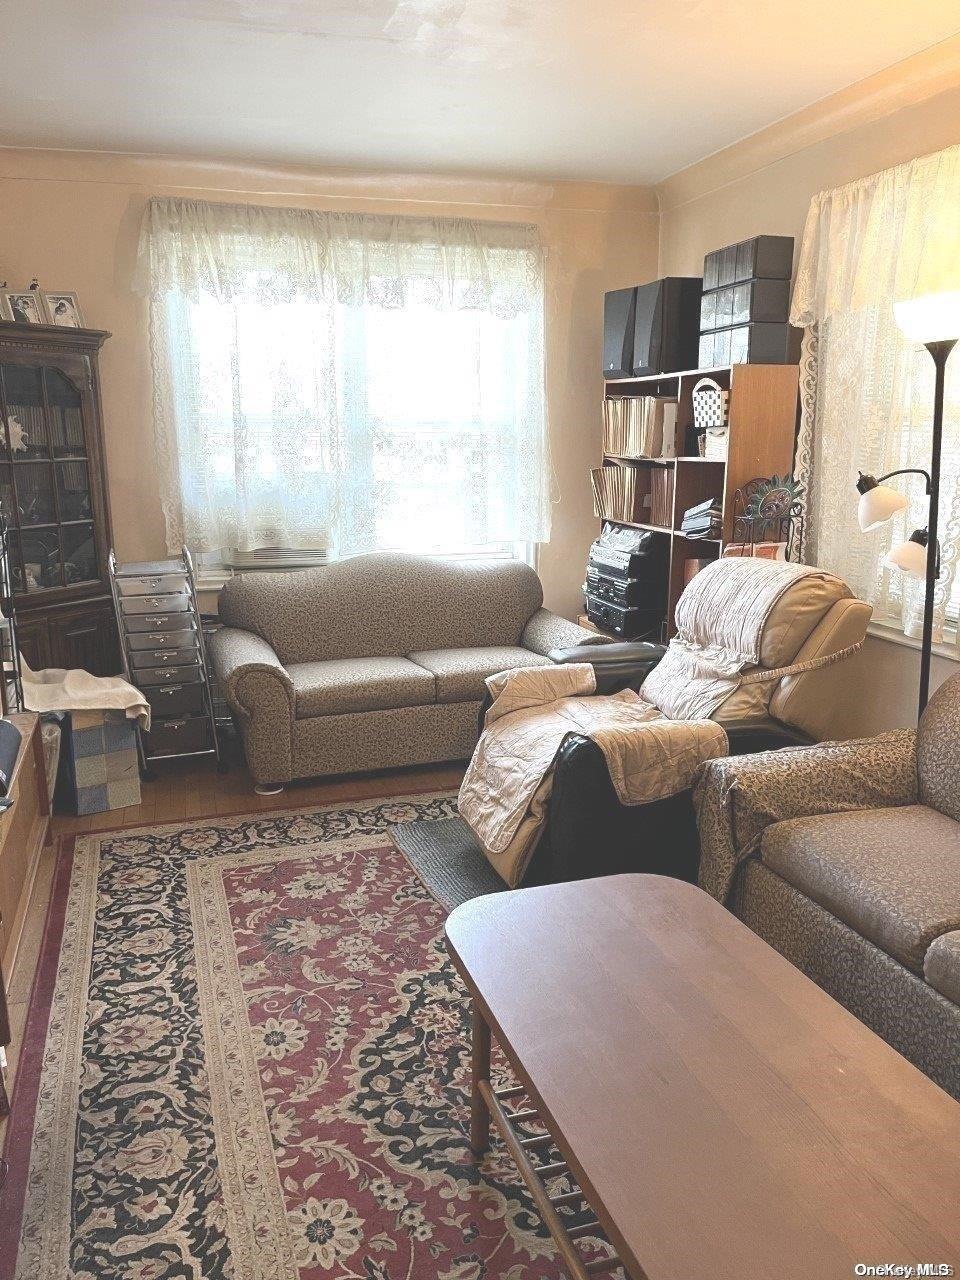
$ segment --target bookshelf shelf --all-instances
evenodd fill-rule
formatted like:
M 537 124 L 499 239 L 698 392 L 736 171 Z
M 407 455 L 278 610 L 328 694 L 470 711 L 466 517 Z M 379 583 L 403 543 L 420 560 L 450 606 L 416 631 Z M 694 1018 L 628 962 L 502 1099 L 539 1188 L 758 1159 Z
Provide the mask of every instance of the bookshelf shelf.
M 677 400 L 676 439 L 670 443 L 678 456 L 668 458 L 603 453 L 603 466 L 630 468 L 636 478 L 634 486 L 640 505 L 649 505 L 654 470 L 672 472 L 672 518 L 669 525 L 613 519 L 614 524 L 664 535 L 668 541 L 669 567 L 667 607 L 664 629 L 666 639 L 675 633 L 674 610 L 685 583 L 686 564 L 691 559 L 716 559 L 733 539 L 734 493 L 755 478 L 791 472 L 798 415 L 799 370 L 797 365 L 749 365 L 745 364 L 605 381 L 604 400 L 655 396 Z M 682 453 L 693 418 L 692 390 L 698 379 L 710 376 L 729 392 L 728 454 L 725 462 Z M 722 512 L 721 538 L 690 538 L 679 529 L 686 510 L 712 497 L 720 501 Z

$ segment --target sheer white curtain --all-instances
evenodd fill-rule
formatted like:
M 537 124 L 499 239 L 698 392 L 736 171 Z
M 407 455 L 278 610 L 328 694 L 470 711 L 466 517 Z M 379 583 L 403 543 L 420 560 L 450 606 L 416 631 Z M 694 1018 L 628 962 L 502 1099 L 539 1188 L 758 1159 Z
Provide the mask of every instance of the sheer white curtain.
M 911 500 L 907 513 L 874 533 L 861 534 L 856 519 L 858 470 L 878 475 L 903 467 L 930 468 L 934 366 L 928 353 L 909 344 L 893 321 L 895 300 L 960 288 L 960 148 L 954 147 L 819 195 L 812 201 L 804 233 L 791 312 L 792 323 L 808 327 L 801 367 L 802 419 L 797 461 L 809 491 L 806 558 L 843 576 L 857 593 L 873 603 L 877 620 L 899 626 L 907 635 L 920 636 L 924 585 L 882 565 L 890 546 L 926 524 L 928 508 L 922 478 L 901 477 L 891 482 Z M 940 518 L 944 568 L 937 589 L 935 627 L 938 640 L 956 594 L 954 587 L 960 538 L 960 354 L 947 365 Z
M 544 255 L 535 226 L 449 219 L 395 217 L 159 199 L 151 200 L 141 230 L 139 286 L 150 298 L 156 436 L 168 549 L 187 544 L 202 552 L 302 547 L 342 555 L 384 547 L 459 552 L 548 539 L 550 519 L 549 467 L 543 385 Z

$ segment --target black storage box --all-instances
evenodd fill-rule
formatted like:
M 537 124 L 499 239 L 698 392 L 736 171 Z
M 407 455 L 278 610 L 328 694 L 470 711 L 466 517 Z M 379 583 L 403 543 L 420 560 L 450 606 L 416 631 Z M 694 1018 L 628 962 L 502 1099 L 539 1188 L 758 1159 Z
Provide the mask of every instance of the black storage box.
M 704 260 L 703 289 L 710 290 L 756 278 L 790 280 L 792 274 L 794 237 L 761 235 L 734 245 L 724 247 L 707 254 Z

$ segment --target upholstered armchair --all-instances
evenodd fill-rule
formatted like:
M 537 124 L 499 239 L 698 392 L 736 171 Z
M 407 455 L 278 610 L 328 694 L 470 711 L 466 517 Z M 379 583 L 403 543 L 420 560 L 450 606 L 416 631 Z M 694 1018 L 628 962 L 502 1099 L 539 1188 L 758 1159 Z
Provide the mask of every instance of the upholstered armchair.
M 954 1096 L 960 1096 L 960 674 L 955 674 L 932 697 L 916 730 L 899 730 L 870 739 L 711 761 L 705 768 L 694 794 L 701 842 L 700 884 Z

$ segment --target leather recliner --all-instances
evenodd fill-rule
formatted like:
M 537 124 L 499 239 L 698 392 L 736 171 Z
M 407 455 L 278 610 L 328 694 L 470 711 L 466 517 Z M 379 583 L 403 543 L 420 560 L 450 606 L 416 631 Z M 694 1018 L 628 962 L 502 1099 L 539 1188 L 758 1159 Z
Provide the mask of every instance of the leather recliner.
M 699 846 L 691 791 L 640 806 L 623 806 L 617 798 L 601 751 L 591 739 L 571 734 L 562 744 L 556 762 L 546 828 L 524 877 L 525 885 L 636 871 L 658 872 L 696 881 Z M 819 742 L 831 733 L 844 684 L 849 681 L 848 668 L 841 662 L 769 682 L 742 686 L 712 715 L 727 731 L 731 756 Z M 854 598 L 845 583 L 829 574 L 801 579 L 785 593 L 767 619 L 760 652 L 762 669 L 772 670 L 840 653 L 863 641 L 872 611 L 869 605 Z M 624 688 L 638 689 L 666 651 L 666 646 L 626 642 L 601 646 L 579 646 L 550 654 L 555 662 L 590 662 L 597 674 L 597 693 L 612 693 Z

